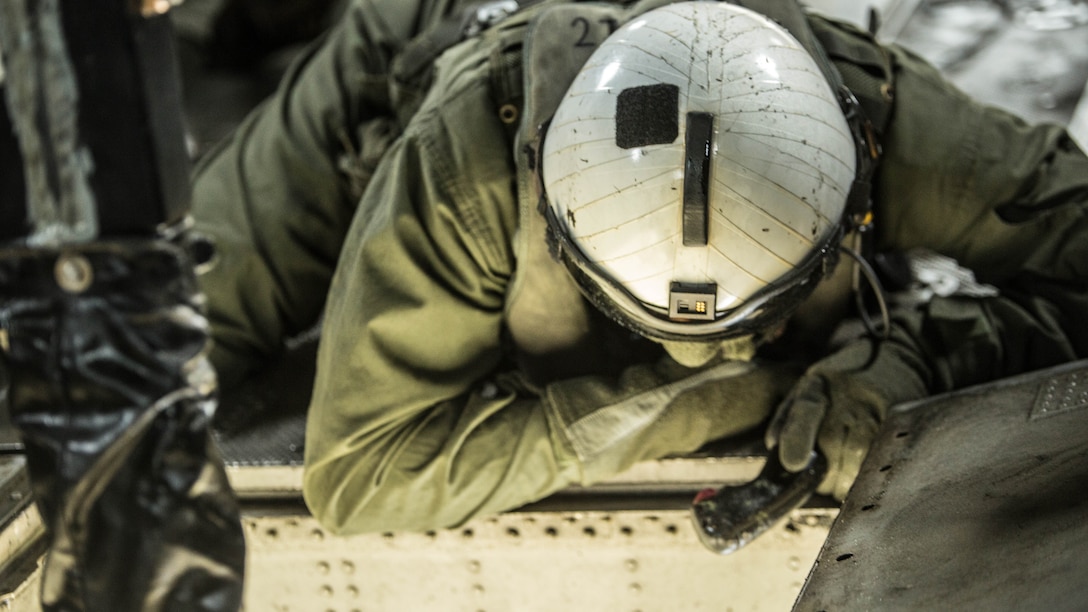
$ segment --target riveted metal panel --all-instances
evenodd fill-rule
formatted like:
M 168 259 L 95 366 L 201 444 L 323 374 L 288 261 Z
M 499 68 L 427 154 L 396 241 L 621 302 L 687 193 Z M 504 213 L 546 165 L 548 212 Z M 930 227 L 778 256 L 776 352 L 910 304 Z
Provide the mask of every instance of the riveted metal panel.
M 640 464 L 600 486 L 572 489 L 522 510 L 471 522 L 459 528 L 422 533 L 387 533 L 338 538 L 321 528 L 300 503 L 296 466 L 236 465 L 232 476 L 242 498 L 247 547 L 245 610 L 274 612 L 478 610 L 651 611 L 695 610 L 734 611 L 785 610 L 793 602 L 838 510 L 817 506 L 801 509 L 742 551 L 723 558 L 705 549 L 694 534 L 687 508 L 694 491 L 704 486 L 748 480 L 758 472 L 763 460 L 756 456 L 674 458 Z M 0 498 L 20 503 L 10 511 L 0 537 L 12 561 L 0 567 L 0 610 L 39 611 L 39 566 L 46 537 L 28 496 L 21 456 L 11 456 Z
M 9 584 L 7 582 L 0 593 L 0 612 L 41 612 L 40 591 L 40 568 L 42 557 L 30 560 L 23 560 L 18 568 L 9 568 L 9 570 L 17 571 L 21 579 Z M 5 569 L 5 577 L 16 574 L 8 574 Z
M 795 608 L 799 611 L 859 609 L 902 610 L 962 609 L 981 610 L 1075 610 L 1088 606 L 1088 436 L 1088 402 L 1083 389 L 1088 378 L 1088 362 L 1080 362 L 895 410 L 865 463 Z
M 492 611 L 660 611 L 693 610 L 734 611 L 786 610 L 794 599 L 836 513 L 829 509 L 804 509 L 734 556 L 718 556 L 705 549 L 695 536 L 686 511 L 636 512 L 538 512 L 510 513 L 469 523 L 461 528 L 423 533 L 391 533 L 335 538 L 306 516 L 246 516 L 250 557 L 245 609 L 283 612 L 445 610 Z
M 25 459 L 20 455 L 2 455 L 0 459 L 0 611 L 17 611 L 36 612 L 40 611 L 37 574 L 39 560 L 45 546 L 44 527 L 35 506 L 31 503 L 30 486 L 25 470 Z

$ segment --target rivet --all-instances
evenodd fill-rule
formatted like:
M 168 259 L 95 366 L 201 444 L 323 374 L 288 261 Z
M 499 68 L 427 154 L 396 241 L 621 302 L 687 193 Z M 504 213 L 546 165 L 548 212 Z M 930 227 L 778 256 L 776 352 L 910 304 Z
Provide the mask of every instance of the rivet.
M 332 597 L 333 593 L 334 593 L 333 588 L 329 585 L 323 585 L 320 590 L 321 595 L 324 597 Z
M 481 569 L 481 563 L 477 560 L 471 560 L 468 564 L 468 570 L 472 573 L 479 573 Z
M 310 533 L 311 540 L 320 541 L 324 540 L 325 536 L 323 530 L 319 529 L 313 529 Z
M 519 114 L 518 109 L 514 104 L 504 104 L 499 110 L 499 116 L 501 121 L 505 124 L 509 125 L 516 122 Z
M 628 571 L 635 572 L 639 567 L 637 560 L 633 559 L 629 559 L 625 561 L 625 566 Z
M 642 592 L 642 587 L 640 583 L 631 583 L 628 588 L 630 592 L 634 594 L 638 594 Z
M 355 569 L 355 565 L 351 561 L 345 560 L 341 563 L 341 568 L 344 573 L 349 575 L 354 573 Z
M 317 568 L 320 573 L 326 575 L 330 573 L 331 567 L 329 563 L 324 561 L 322 561 L 317 564 Z
M 346 588 L 348 593 L 351 598 L 356 598 L 359 596 L 360 592 L 358 587 L 354 585 L 350 585 Z
M 76 294 L 86 291 L 93 282 L 93 267 L 87 258 L 79 254 L 63 254 L 58 259 L 54 268 L 55 279 L 59 287 L 66 292 Z
M 474 584 L 472 587 L 473 592 L 478 595 L 482 595 L 485 591 L 485 587 L 481 584 Z

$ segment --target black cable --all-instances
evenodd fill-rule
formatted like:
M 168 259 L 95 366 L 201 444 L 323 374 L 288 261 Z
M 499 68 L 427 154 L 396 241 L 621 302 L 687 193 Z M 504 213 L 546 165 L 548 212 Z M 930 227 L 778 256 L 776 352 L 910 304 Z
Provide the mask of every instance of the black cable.
M 890 336 L 891 325 L 889 309 L 887 303 L 886 294 L 876 272 L 866 259 L 854 249 L 841 245 L 840 250 L 851 258 L 854 263 L 853 289 L 858 310 L 867 331 L 874 339 L 887 340 Z M 880 328 L 878 328 L 869 313 L 859 281 L 859 273 L 866 279 L 876 298 L 881 318 Z

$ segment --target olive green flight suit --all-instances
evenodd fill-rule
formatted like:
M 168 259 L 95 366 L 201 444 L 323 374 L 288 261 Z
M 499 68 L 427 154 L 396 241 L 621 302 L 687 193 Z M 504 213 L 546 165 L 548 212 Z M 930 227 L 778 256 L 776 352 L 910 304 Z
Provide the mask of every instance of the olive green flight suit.
M 310 510 L 329 528 L 342 533 L 449 526 L 536 500 L 569 485 L 596 482 L 642 459 L 693 450 L 711 440 L 751 429 L 763 422 L 795 378 L 795 367 L 725 362 L 690 371 L 664 356 L 658 347 L 619 328 L 589 307 L 540 241 L 523 136 L 535 126 L 518 123 L 529 99 L 553 99 L 567 88 L 526 70 L 521 88 L 524 31 L 553 45 L 595 43 L 600 24 L 585 30 L 568 18 L 570 30 L 521 28 L 519 14 L 449 49 L 433 64 L 419 64 L 420 35 L 464 7 L 454 0 L 358 0 L 339 28 L 295 65 L 278 91 L 199 167 L 195 182 L 194 213 L 200 230 L 216 237 L 220 262 L 204 279 L 215 343 L 212 357 L 226 385 L 239 378 L 324 314 L 317 375 L 307 423 L 305 494 Z M 898 47 L 880 48 L 867 33 L 813 15 L 810 23 L 847 83 L 877 116 L 883 158 L 873 186 L 876 250 L 928 248 L 955 258 L 1001 294 L 983 299 L 943 298 L 894 314 L 931 370 L 927 386 L 936 393 L 1088 356 L 1088 332 L 1078 319 L 1088 313 L 1088 160 L 1060 127 L 1036 127 L 967 99 L 916 56 Z M 837 272 L 798 314 L 794 330 L 824 329 L 831 323 L 805 313 L 845 312 L 849 283 Z M 633 13 L 664 2 L 638 3 Z

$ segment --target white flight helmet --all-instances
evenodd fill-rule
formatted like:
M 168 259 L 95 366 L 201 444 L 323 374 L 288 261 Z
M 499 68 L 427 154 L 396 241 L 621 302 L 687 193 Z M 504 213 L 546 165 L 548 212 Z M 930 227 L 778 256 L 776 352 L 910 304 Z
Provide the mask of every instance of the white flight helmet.
M 679 2 L 645 13 L 617 30 L 595 51 L 562 100 L 544 135 L 541 181 L 549 223 L 563 258 L 591 301 L 615 319 L 645 336 L 666 340 L 704 340 L 757 333 L 786 318 L 835 262 L 846 204 L 858 164 L 856 142 L 837 97 L 815 61 L 791 34 L 763 15 L 723 2 Z

